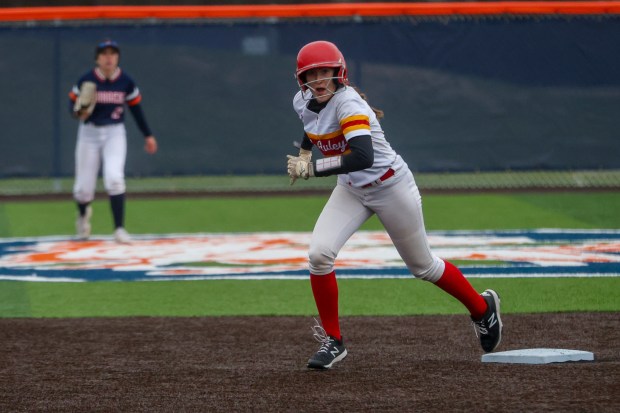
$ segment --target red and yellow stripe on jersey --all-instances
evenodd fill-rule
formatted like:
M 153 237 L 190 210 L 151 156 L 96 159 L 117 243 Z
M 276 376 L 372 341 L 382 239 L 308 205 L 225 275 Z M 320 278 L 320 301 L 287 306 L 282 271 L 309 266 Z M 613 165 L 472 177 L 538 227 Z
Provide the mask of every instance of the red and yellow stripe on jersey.
M 313 143 L 326 157 L 347 154 L 351 151 L 345 136 L 350 137 L 351 135 L 356 136 L 363 134 L 370 135 L 370 124 L 369 117 L 364 115 L 355 115 L 346 118 L 340 121 L 340 130 L 320 135 L 306 132 L 308 136 Z
M 340 121 L 340 124 L 342 132 L 345 136 L 349 136 L 353 132 L 357 131 L 361 131 L 362 133 L 358 132 L 354 133 L 353 136 L 366 135 L 370 135 L 370 121 L 368 116 L 364 115 L 355 115 L 346 118 Z

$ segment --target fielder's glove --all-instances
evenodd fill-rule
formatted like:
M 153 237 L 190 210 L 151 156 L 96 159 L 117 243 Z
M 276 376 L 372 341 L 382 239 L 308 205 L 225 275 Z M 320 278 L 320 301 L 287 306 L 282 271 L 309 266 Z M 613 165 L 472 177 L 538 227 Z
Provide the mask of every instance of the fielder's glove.
M 298 178 L 302 178 L 306 180 L 310 177 L 314 176 L 313 164 L 311 163 L 312 152 L 309 150 L 300 149 L 299 156 L 286 155 L 288 159 L 287 166 L 287 171 L 290 178 L 290 185 L 293 185 Z
M 82 83 L 80 89 L 80 93 L 75 102 L 73 110 L 76 117 L 84 120 L 90 116 L 94 110 L 96 103 L 97 98 L 96 85 L 94 82 L 86 81 Z

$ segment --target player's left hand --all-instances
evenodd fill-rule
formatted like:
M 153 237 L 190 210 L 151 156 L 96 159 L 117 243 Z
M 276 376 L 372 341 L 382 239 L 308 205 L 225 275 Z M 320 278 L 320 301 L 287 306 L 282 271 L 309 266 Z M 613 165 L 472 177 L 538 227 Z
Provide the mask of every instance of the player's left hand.
M 95 106 L 97 102 L 97 91 L 96 84 L 90 81 L 86 81 L 81 84 L 80 88 L 80 92 L 76 99 L 74 103 L 73 111 L 75 117 L 81 120 L 85 120 L 93 113 Z
M 151 135 L 145 138 L 145 144 L 144 148 L 145 152 L 146 152 L 151 155 L 156 153 L 158 149 L 157 141 L 156 141 L 155 137 Z

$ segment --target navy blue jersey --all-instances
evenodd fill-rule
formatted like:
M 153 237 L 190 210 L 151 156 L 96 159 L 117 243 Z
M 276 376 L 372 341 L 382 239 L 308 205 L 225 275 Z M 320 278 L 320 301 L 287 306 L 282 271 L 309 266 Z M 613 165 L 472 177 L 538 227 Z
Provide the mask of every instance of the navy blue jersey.
M 73 87 L 69 95 L 72 103 L 71 108 L 79 95 L 82 82 L 89 81 L 96 83 L 97 93 L 97 103 L 91 116 L 86 119 L 84 123 L 91 123 L 97 126 L 116 124 L 124 122 L 125 108 L 125 103 L 131 109 L 142 132 L 146 136 L 151 134 L 141 111 L 138 106 L 142 99 L 139 89 L 131 77 L 118 68 L 110 79 L 106 79 L 102 73 L 98 68 L 94 68 L 83 75 Z

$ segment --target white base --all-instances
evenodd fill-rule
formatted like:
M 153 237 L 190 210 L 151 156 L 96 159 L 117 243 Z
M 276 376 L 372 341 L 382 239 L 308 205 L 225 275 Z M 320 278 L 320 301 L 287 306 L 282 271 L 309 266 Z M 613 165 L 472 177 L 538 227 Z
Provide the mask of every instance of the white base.
M 557 362 L 578 361 L 593 361 L 594 357 L 593 353 L 585 351 L 560 349 L 538 348 L 532 349 L 525 349 L 508 351 L 486 354 L 482 356 L 481 361 L 488 363 L 503 363 L 526 364 L 544 364 Z

